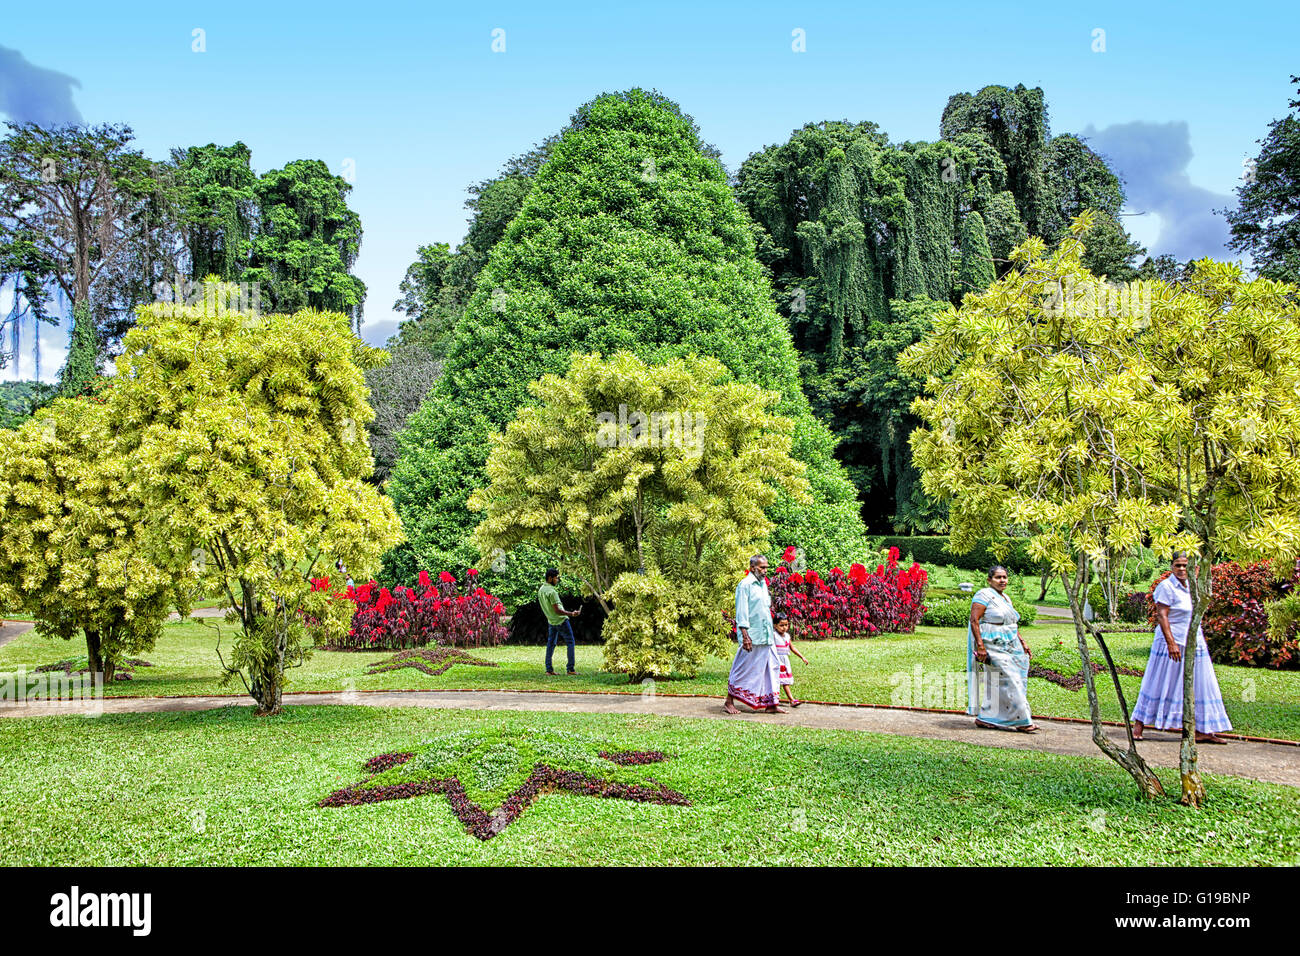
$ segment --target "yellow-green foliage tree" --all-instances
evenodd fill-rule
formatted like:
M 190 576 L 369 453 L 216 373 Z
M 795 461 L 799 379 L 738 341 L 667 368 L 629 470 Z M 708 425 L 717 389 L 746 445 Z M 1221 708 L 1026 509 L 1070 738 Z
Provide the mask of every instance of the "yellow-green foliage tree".
M 483 514 L 474 539 L 482 554 L 527 543 L 558 555 L 566 571 L 581 579 L 610 614 L 604 626 L 606 670 L 628 674 L 630 680 L 693 674 L 708 654 L 724 652 L 729 639 L 722 614 L 753 550 L 763 545 L 773 522 L 764 514 L 782 491 L 801 501 L 809 495 L 802 465 L 790 456 L 793 422 L 771 412 L 779 393 L 735 382 L 720 361 L 693 356 L 654 366 L 624 351 L 611 357 L 576 355 L 565 377 L 548 374 L 530 385 L 536 404 L 520 409 L 503 434 L 494 435 L 487 467 L 489 484 L 471 495 L 470 508 Z
M 317 636 L 326 641 L 350 620 L 348 602 L 331 600 L 329 590 L 313 590 L 311 578 L 328 576 L 339 558 L 359 577 L 373 572 L 382 553 L 400 540 L 400 526 L 391 502 L 364 481 L 373 468 L 364 425 L 372 417 L 363 372 L 384 360 L 385 352 L 366 346 L 351 332 L 347 315 L 304 310 L 293 315 L 258 315 L 225 308 L 234 287 L 219 284 L 197 307 L 157 304 L 140 308 L 136 327 L 126 336 L 107 410 L 127 456 L 131 487 L 148 505 L 150 517 L 192 554 L 193 571 L 205 593 L 222 594 L 233 607 L 227 620 L 240 625 L 229 660 L 224 662 L 226 679 L 242 678 L 261 715 L 279 712 L 287 668 L 304 659 L 311 646 L 305 623 L 318 619 Z
M 1238 267 L 1202 260 L 1184 283 L 1107 286 L 1083 268 L 1081 236 L 1092 226 L 1090 214 L 1075 219 L 1071 237 L 1048 257 L 1041 239 L 1031 238 L 1013 253 L 1014 269 L 983 293 L 966 295 L 960 308 L 935 318 L 933 333 L 901 356 L 900 366 L 929 379 L 913 410 L 927 422 L 911 440 L 926 492 L 949 500 L 955 543 L 972 544 L 979 535 L 1021 529 L 1033 535 L 1029 549 L 1059 571 L 1072 606 L 1098 746 L 1130 772 L 1148 796 L 1161 790 L 1132 743 L 1122 752 L 1102 734 L 1088 651 L 1089 631 L 1110 658 L 1099 631 L 1082 621 L 1082 602 L 1090 562 L 1102 575 L 1139 545 L 1190 551 L 1193 610 L 1189 633 L 1195 634 L 1211 593 L 1211 568 L 1217 560 L 1270 558 L 1286 569 L 1300 550 L 1300 313 L 1295 287 L 1261 279 L 1246 281 Z M 1181 764 L 1182 802 L 1199 806 L 1205 792 L 1196 768 L 1193 679 L 1196 654 L 1184 654 L 1184 721 Z
M 69 639 L 84 635 L 91 673 L 110 682 L 120 661 L 152 649 L 172 606 L 188 614 L 189 580 L 173 543 L 149 522 L 145 503 L 130 485 L 130 469 L 108 425 L 106 407 L 92 398 L 57 400 L 17 430 L 3 432 L 0 448 L 0 606 L 26 611 L 43 634 Z

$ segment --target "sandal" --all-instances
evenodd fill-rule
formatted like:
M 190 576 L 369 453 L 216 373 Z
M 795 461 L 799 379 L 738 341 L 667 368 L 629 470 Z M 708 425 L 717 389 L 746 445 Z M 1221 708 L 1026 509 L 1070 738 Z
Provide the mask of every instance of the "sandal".
M 978 728 L 987 729 L 995 729 L 993 730 L 1001 729 L 994 725 L 984 722 L 976 718 L 975 724 Z
M 1017 732 L 1026 733 L 1036 733 L 1040 729 L 1035 725 L 1032 724 L 1027 726 L 1014 728 Z

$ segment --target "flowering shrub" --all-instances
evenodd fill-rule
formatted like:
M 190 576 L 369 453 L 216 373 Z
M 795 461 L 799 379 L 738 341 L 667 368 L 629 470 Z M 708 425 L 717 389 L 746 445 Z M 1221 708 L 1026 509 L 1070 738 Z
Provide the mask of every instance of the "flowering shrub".
M 471 568 L 466 574 L 466 591 L 462 593 L 454 576 L 442 571 L 436 586 L 426 571 L 419 573 L 418 587 L 379 587 L 375 581 L 348 588 L 344 597 L 355 605 L 351 627 L 346 637 L 333 646 L 343 649 L 400 649 L 435 644 L 462 647 L 492 646 L 505 642 L 507 631 L 500 618 L 505 608 L 496 597 L 473 584 L 478 572 Z
M 887 560 L 870 573 L 863 564 L 853 563 L 847 574 L 836 566 L 824 579 L 816 570 L 797 572 L 792 567 L 798 552 L 792 547 L 785 550 L 782 561 L 769 581 L 773 611 L 789 617 L 792 637 L 805 639 L 870 637 L 879 632 L 907 633 L 915 630 L 924 609 L 923 600 L 927 578 L 925 570 L 915 563 L 908 569 L 898 569 L 898 548 L 891 548 Z
M 1290 593 L 1300 580 L 1300 562 L 1288 582 L 1275 581 L 1269 562 L 1258 562 L 1244 566 L 1232 561 L 1215 565 L 1212 571 L 1212 593 L 1201 625 L 1212 659 L 1217 663 L 1278 669 L 1300 669 L 1300 645 L 1295 627 L 1277 638 L 1270 636 L 1267 605 Z M 1156 586 L 1170 574 L 1166 571 L 1155 579 L 1145 597 L 1148 623 L 1155 624 L 1155 609 L 1151 596 Z

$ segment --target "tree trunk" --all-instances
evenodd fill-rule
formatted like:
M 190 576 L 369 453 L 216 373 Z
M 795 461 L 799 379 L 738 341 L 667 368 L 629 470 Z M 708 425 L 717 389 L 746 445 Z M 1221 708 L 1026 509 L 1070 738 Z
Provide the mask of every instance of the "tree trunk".
M 282 712 L 282 691 L 278 684 L 258 681 L 253 683 L 252 687 L 257 706 L 254 713 L 255 716 L 276 716 Z
M 103 661 L 101 655 L 101 634 L 97 631 L 85 631 L 85 636 L 88 660 L 88 666 L 93 678 L 103 680 Z
M 287 623 L 280 620 L 281 608 L 277 607 L 276 612 L 274 638 L 275 644 L 273 656 L 266 662 L 262 671 L 251 675 L 250 690 L 257 704 L 254 716 L 275 716 L 282 712 L 283 678 L 287 648 Z
M 1210 594 L 1212 565 L 1209 560 L 1197 559 L 1188 585 L 1192 593 L 1193 609 L 1183 654 L 1183 708 L 1180 753 L 1181 804 L 1191 807 L 1200 807 L 1205 800 L 1206 792 L 1197 765 L 1194 680 L 1201 619 Z
M 1087 643 L 1088 632 L 1085 628 L 1079 597 L 1087 573 L 1082 555 L 1076 562 L 1076 574 L 1072 588 L 1068 575 L 1062 573 L 1062 581 L 1071 607 L 1089 704 L 1093 740 L 1102 752 L 1130 774 L 1144 798 L 1152 799 L 1165 794 L 1162 784 L 1137 751 L 1130 729 L 1128 733 L 1129 745 L 1128 750 L 1121 750 L 1105 735 L 1100 715 L 1099 701 Z M 1105 655 L 1117 691 L 1119 687 L 1118 676 L 1108 651 Z M 1127 708 L 1125 704 L 1124 713 L 1127 721 Z

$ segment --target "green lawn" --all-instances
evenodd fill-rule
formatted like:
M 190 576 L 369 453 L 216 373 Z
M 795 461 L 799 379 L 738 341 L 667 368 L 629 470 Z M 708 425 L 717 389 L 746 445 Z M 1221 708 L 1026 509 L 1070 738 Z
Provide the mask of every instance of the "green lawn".
M 965 709 L 965 634 L 958 628 L 921 628 L 913 635 L 886 635 L 859 641 L 804 642 L 797 645 L 812 662 L 808 667 L 794 659 L 797 695 L 816 700 Z M 620 675 L 600 673 L 601 647 L 579 646 L 577 678 L 543 674 L 544 647 L 508 646 L 471 652 L 499 667 L 456 666 L 436 678 L 409 668 L 367 676 L 367 665 L 392 655 L 388 652 L 316 652 L 305 665 L 292 671 L 290 690 L 469 688 L 642 692 Z M 221 689 L 212 623 L 185 622 L 168 625 L 156 649 L 144 656 L 155 666 L 136 669 L 134 680 L 115 683 L 108 692 L 116 696 L 153 696 L 243 692 L 241 684 Z M 1217 665 L 1216 671 L 1235 730 L 1243 734 L 1300 740 L 1300 673 Z M 1071 624 L 1041 623 L 1023 631 L 1038 662 L 1068 676 L 1080 670 Z M 55 641 L 30 632 L 0 649 L 0 672 L 39 665 L 85 653 L 80 645 Z M 1086 692 L 1067 690 L 1040 678 L 1031 678 L 1029 697 L 1036 715 L 1087 718 Z M 659 681 L 655 689 L 662 693 L 724 694 L 731 659 L 709 659 L 695 678 Z M 1152 638 L 1146 634 L 1115 634 L 1110 642 L 1119 664 L 1144 669 Z M 1119 720 L 1119 709 L 1108 681 L 1101 684 L 1104 717 Z M 1141 681 L 1138 677 L 1121 678 L 1131 708 Z M 556 650 L 558 670 L 564 670 L 563 647 Z M 915 667 L 922 668 L 918 696 Z M 232 630 L 223 624 L 228 649 Z
M 12 865 L 616 864 L 1208 865 L 1300 863 L 1300 790 L 1226 777 L 1207 776 L 1209 803 L 1197 812 L 1169 800 L 1143 804 L 1125 774 L 1105 761 L 869 734 L 626 715 L 448 712 L 412 708 L 294 707 L 278 718 L 256 719 L 245 706 L 205 712 L 0 720 L 0 859 Z M 314 805 L 332 791 L 362 780 L 361 763 L 372 756 L 412 747 L 442 732 L 502 727 L 519 732 L 565 730 L 598 736 L 626 749 L 662 749 L 672 759 L 640 769 L 691 800 L 687 808 L 546 793 L 498 837 L 483 843 L 466 833 L 443 796 L 434 794 L 361 806 L 320 809 Z M 1166 787 L 1176 788 L 1176 774 L 1161 770 Z

